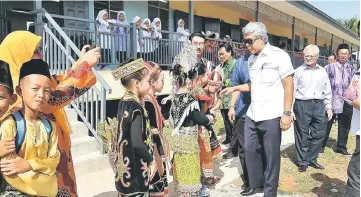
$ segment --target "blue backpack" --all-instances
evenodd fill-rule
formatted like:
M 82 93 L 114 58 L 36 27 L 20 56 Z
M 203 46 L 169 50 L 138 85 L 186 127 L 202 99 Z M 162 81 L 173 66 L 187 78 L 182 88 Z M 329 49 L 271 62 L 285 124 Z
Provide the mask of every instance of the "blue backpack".
M 16 149 L 16 153 L 18 153 L 20 150 L 24 141 L 26 132 L 26 122 L 24 121 L 24 117 L 22 113 L 19 111 L 12 113 L 11 115 L 15 121 L 16 123 L 16 128 L 17 132 L 15 138 Z M 50 121 L 46 119 L 41 119 L 41 120 L 45 127 L 46 131 L 48 135 L 48 139 L 50 142 L 50 138 L 52 131 L 52 127 Z

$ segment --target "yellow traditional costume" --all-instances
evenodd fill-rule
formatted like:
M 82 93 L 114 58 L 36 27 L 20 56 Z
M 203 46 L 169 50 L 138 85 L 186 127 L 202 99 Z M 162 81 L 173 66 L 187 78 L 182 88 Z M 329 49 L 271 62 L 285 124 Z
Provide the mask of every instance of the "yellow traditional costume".
M 61 75 L 53 76 L 51 77 L 52 87 L 52 94 L 47 106 L 43 109 L 43 113 L 47 114 L 47 119 L 55 120 L 58 137 L 58 147 L 61 155 L 59 164 L 57 169 L 58 177 L 58 196 L 67 196 L 76 197 L 77 195 L 76 181 L 70 147 L 71 147 L 70 136 L 71 128 L 65 112 L 64 107 L 84 93 L 93 85 L 97 82 L 95 76 L 92 72 L 90 65 L 83 59 L 79 59 L 68 71 Z M 42 38 L 26 31 L 16 31 L 9 34 L 3 41 L 0 46 L 0 59 L 10 64 L 10 69 L 13 79 L 14 87 L 18 84 L 19 71 L 23 63 L 29 61 L 32 57 L 37 46 Z M 21 108 L 21 98 L 18 97 L 18 99 L 14 105 L 10 109 L 9 113 Z

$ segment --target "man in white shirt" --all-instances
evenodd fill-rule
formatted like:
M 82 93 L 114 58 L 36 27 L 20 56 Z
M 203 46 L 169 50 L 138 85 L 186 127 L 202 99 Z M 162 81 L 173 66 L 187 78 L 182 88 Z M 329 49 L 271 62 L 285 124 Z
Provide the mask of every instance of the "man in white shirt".
M 345 197 L 359 197 L 360 195 L 360 96 L 359 89 L 360 85 L 359 82 L 360 71 L 356 72 L 354 77 L 357 77 L 358 81 L 358 85 L 357 96 L 356 100 L 353 101 L 353 114 L 351 124 L 351 132 L 357 135 L 356 138 L 356 147 L 355 151 L 352 156 L 351 160 L 348 167 L 348 178 Z
M 292 77 L 294 70 L 289 55 L 281 49 L 270 45 L 268 42 L 267 30 L 265 24 L 258 22 L 250 22 L 242 30 L 244 38 L 243 42 L 247 48 L 256 52 L 248 58 L 248 64 L 250 79 L 250 83 L 224 89 L 220 95 L 238 91 L 242 92 L 251 91 L 251 104 L 247 112 L 245 122 L 245 159 L 249 174 L 249 178 L 250 188 L 248 193 L 243 191 L 242 196 L 249 196 L 258 193 L 262 193 L 264 188 L 264 197 L 276 197 L 278 188 L 280 168 L 280 157 L 281 131 L 287 130 L 291 125 L 291 107 L 293 99 L 293 81 Z
M 297 155 L 297 161 L 300 172 L 305 172 L 308 166 L 318 169 L 324 169 L 324 167 L 317 163 L 317 158 L 325 136 L 327 131 L 327 122 L 333 117 L 331 104 L 332 98 L 332 94 L 331 87 L 327 72 L 324 68 L 317 64 L 317 60 L 319 56 L 319 48 L 315 45 L 307 45 L 304 50 L 304 64 L 297 68 L 293 77 L 294 85 L 294 96 L 295 100 L 293 105 L 294 119 L 294 123 L 295 143 Z

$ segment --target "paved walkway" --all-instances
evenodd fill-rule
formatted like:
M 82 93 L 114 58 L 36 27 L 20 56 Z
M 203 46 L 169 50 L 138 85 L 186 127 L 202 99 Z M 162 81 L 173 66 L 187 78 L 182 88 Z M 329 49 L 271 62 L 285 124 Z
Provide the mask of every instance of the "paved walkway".
M 79 197 L 113 197 L 117 196 L 114 184 L 114 176 L 113 171 L 109 168 L 109 169 L 89 174 L 85 176 L 77 177 L 77 181 L 78 187 Z M 211 192 L 211 196 L 218 197 L 233 197 L 240 196 L 240 188 L 234 186 L 231 182 L 239 178 L 239 174 L 242 173 L 242 169 L 240 167 L 240 163 L 238 158 L 234 158 L 226 161 L 215 167 L 215 175 L 222 177 L 221 181 Z M 294 143 L 293 127 L 290 130 L 283 132 L 282 141 L 282 145 L 281 150 Z M 169 177 L 170 187 L 170 197 L 175 197 L 177 196 L 174 191 L 174 185 L 172 182 L 172 177 Z M 263 197 L 263 193 L 262 195 L 255 195 L 252 197 Z M 291 197 L 289 196 L 279 195 L 279 197 Z M 222 149 L 226 149 L 226 147 L 222 145 Z M 295 197 L 302 197 L 300 196 L 292 196 Z M 222 141 L 222 138 L 219 140 Z

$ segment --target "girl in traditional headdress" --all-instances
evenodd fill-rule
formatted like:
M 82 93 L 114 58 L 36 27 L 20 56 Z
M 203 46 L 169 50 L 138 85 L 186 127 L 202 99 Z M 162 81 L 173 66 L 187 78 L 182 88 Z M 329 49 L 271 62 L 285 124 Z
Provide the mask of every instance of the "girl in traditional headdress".
M 127 47 L 127 41 L 126 43 L 127 37 L 128 32 L 129 34 L 129 30 L 127 27 L 119 26 L 115 26 L 114 31 L 115 34 L 117 34 L 115 37 L 116 49 L 118 53 L 118 60 L 119 62 L 123 62 L 123 61 L 126 56 L 125 51 L 126 53 Z M 124 11 L 119 11 L 117 14 L 116 24 L 119 25 L 129 25 L 126 14 Z
M 199 126 L 198 141 L 200 148 L 201 175 L 201 182 L 204 186 L 208 186 L 212 187 L 220 181 L 219 177 L 214 176 L 213 171 L 213 156 L 210 141 L 210 137 L 213 132 L 213 128 L 209 124 L 208 128 L 202 127 L 204 126 Z M 195 69 L 198 75 L 195 81 L 195 87 L 192 92 L 193 96 L 197 98 L 200 106 L 200 110 L 206 114 L 213 116 L 215 118 L 214 114 L 210 114 L 210 106 L 213 102 L 214 98 L 207 94 L 203 88 L 207 85 L 208 81 L 208 71 L 206 66 L 202 63 L 197 63 Z
M 146 63 L 141 59 L 134 60 L 129 59 L 120 67 L 112 72 L 113 76 L 116 80 L 120 79 L 122 85 L 127 89 L 124 95 L 120 100 L 118 110 L 118 127 L 116 133 L 113 133 L 111 141 L 110 159 L 110 163 L 115 173 L 115 184 L 120 196 L 146 197 L 149 195 L 149 184 L 157 170 L 157 164 L 153 157 L 153 146 L 151 130 L 147 112 L 144 107 L 143 102 L 144 97 L 148 94 L 150 87 L 150 80 L 149 69 Z
M 196 47 L 187 42 L 179 55 L 175 57 L 171 73 L 174 81 L 174 87 L 172 99 L 172 105 L 170 111 L 170 119 L 169 119 L 173 129 L 170 144 L 174 152 L 173 163 L 174 168 L 173 171 L 176 187 L 181 196 L 189 196 L 193 195 L 202 196 L 210 196 L 209 191 L 206 187 L 202 186 L 200 179 L 201 175 L 199 154 L 200 150 L 198 139 L 199 126 L 202 125 L 208 128 L 214 119 L 211 115 L 207 116 L 205 114 L 200 108 L 198 100 L 193 95 L 192 89 L 195 88 L 196 80 L 198 76 L 196 65 L 197 61 L 196 54 Z
M 168 143 L 163 132 L 164 120 L 161 112 L 161 108 L 158 103 L 156 98 L 155 93 L 159 93 L 162 91 L 164 84 L 164 74 L 161 69 L 160 66 L 153 62 L 145 62 L 149 64 L 150 70 L 150 86 L 149 94 L 145 96 L 145 108 L 150 115 L 149 118 L 152 135 L 154 146 L 154 152 L 155 160 L 157 163 L 158 170 L 155 175 L 150 184 L 150 188 L 149 192 L 151 197 L 164 197 L 168 195 L 168 190 L 167 171 L 166 164 L 168 163 L 170 154 L 169 152 Z
M 141 45 L 143 48 L 144 44 L 144 40 L 143 42 L 140 38 L 140 34 L 141 35 L 143 34 L 138 32 L 143 31 L 140 29 L 142 24 L 142 20 L 139 16 L 135 16 L 131 22 L 136 24 L 136 28 L 140 28 L 136 30 L 137 34 L 136 37 L 137 43 L 136 41 L 137 45 L 137 56 L 138 58 L 141 57 Z
M 110 35 L 107 33 L 110 33 L 110 25 L 108 22 L 108 12 L 105 10 L 100 10 L 96 18 L 97 23 L 96 24 L 96 28 L 97 32 L 101 32 L 96 34 L 97 38 L 97 44 L 100 46 L 101 50 L 102 62 L 108 63 L 109 62 L 110 64 L 110 55 L 111 39 Z M 104 65 L 101 65 L 101 69 L 105 67 Z
M 208 106 L 209 110 L 209 113 L 214 115 L 215 117 L 215 111 L 219 109 L 221 105 L 221 103 L 219 99 L 218 98 L 218 93 L 220 92 L 223 85 L 222 77 L 221 76 L 218 72 L 214 71 L 208 75 L 208 83 L 204 90 L 207 95 L 213 98 L 212 102 L 208 104 L 210 105 Z M 210 135 L 210 142 L 212 154 L 213 156 L 213 160 L 217 160 L 221 158 L 220 157 L 222 152 L 219 142 L 215 133 L 213 129 Z

